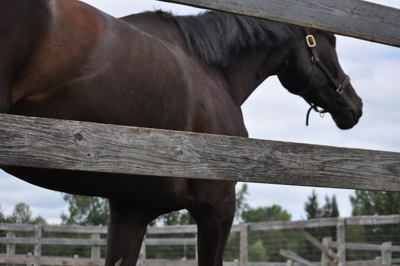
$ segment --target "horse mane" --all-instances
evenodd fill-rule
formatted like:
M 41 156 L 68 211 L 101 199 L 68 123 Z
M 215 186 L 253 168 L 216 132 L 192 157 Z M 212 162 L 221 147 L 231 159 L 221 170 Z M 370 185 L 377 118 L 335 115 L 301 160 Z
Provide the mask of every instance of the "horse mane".
M 174 21 L 178 26 L 187 43 L 191 50 L 197 52 L 205 63 L 225 67 L 230 63 L 235 55 L 241 50 L 245 48 L 254 48 L 259 45 L 264 45 L 267 47 L 280 47 L 286 44 L 294 38 L 299 28 L 294 26 L 243 16 L 211 11 L 204 12 L 193 16 L 176 16 L 169 12 L 165 12 L 157 9 L 156 13 L 160 14 L 166 19 Z

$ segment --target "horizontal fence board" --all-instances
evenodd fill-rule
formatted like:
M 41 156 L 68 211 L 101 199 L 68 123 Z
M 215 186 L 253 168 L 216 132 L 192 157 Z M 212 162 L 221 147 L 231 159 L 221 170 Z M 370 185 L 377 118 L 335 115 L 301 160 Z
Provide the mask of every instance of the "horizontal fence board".
M 102 234 L 107 234 L 107 226 L 65 226 L 59 225 L 61 226 L 56 226 L 44 225 L 43 227 L 43 231 L 46 232 L 55 232 L 74 233 L 84 233 L 93 234 L 97 233 Z
M 145 243 L 146 241 L 146 247 L 147 245 L 151 246 L 168 245 L 197 245 L 197 239 L 193 238 L 175 238 L 171 239 L 151 238 L 146 238 Z
M 22 224 L 14 224 L 0 223 L 0 230 L 3 231 L 12 231 L 29 232 L 33 232 L 35 231 L 35 227 L 34 225 Z
M 42 245 L 74 245 L 93 246 L 98 246 L 100 245 L 105 246 L 106 244 L 106 239 L 89 239 L 59 238 L 42 238 Z
M 116 126 L 92 123 L 5 115 L 0 115 L 0 165 L 20 166 L 100 172 L 167 177 L 175 177 L 280 184 L 306 186 L 389 191 L 400 191 L 400 153 L 344 148 L 233 137 L 121 126 Z
M 144 263 L 145 266 L 173 266 L 177 265 L 188 266 L 197 266 L 198 264 L 197 260 L 170 260 L 152 259 L 146 259 Z
M 386 216 L 358 216 L 346 218 L 346 225 L 370 225 L 389 224 L 399 224 L 400 222 L 400 215 L 388 215 Z
M 0 237 L 0 244 L 33 244 L 35 243 L 34 238 L 22 237 L 16 237 L 12 238 L 4 237 Z
M 203 8 L 245 15 L 299 26 L 312 28 L 375 42 L 396 46 L 400 46 L 400 10 L 385 6 L 358 0 L 267 0 L 221 0 L 217 1 L 213 0 L 163 0 L 161 1 L 183 4 Z
M 148 227 L 147 230 L 147 234 L 162 234 L 181 233 L 197 233 L 197 225 L 175 225 L 173 226 L 151 227 Z
M 278 230 L 290 229 L 301 228 L 306 228 L 323 227 L 336 226 L 337 222 L 337 218 L 321 218 L 319 219 L 313 219 L 301 221 L 281 221 L 267 222 L 253 223 L 249 223 L 249 231 L 257 231 Z
M 346 245 L 346 249 L 353 250 L 364 250 L 379 251 L 383 251 L 400 252 L 400 246 L 391 246 L 375 244 L 354 243 L 350 242 L 346 242 L 345 245 Z M 337 242 L 330 242 L 330 247 L 335 248 L 337 247 Z
M 101 265 L 105 265 L 105 259 L 101 260 L 79 259 L 68 259 L 50 258 L 42 257 L 41 260 L 41 265 L 67 265 L 84 266 Z M 35 260 L 34 258 L 0 258 L 0 263 L 13 264 L 32 264 L 36 261 Z
M 41 241 L 42 245 L 76 245 L 93 246 L 100 245 L 105 246 L 106 244 L 106 239 L 86 239 L 66 238 L 42 238 Z M 5 237 L 1 237 L 0 239 L 0 243 L 3 244 L 33 244 L 35 243 L 34 238 L 22 237 L 9 238 Z

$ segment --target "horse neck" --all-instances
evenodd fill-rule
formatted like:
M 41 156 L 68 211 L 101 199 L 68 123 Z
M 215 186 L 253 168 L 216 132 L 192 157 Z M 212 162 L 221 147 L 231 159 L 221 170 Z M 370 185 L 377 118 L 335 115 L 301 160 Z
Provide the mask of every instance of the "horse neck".
M 285 67 L 285 62 L 290 53 L 294 44 L 288 44 L 287 46 L 276 48 L 277 47 L 268 48 L 261 46 L 256 49 L 250 48 L 238 54 L 233 62 L 227 67 L 225 71 L 230 87 L 232 94 L 241 106 L 244 102 L 259 85 L 266 79 L 271 76 L 279 74 Z

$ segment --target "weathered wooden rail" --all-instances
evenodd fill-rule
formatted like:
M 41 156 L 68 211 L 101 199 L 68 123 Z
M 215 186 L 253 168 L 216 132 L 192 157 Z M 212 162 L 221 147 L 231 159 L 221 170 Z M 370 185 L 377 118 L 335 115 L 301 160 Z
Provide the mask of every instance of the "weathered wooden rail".
M 89 227 L 74 226 L 26 225 L 16 224 L 0 224 L 0 231 L 27 232 L 35 232 L 35 237 L 30 238 L 26 237 L 16 237 L 14 233 L 9 233 L 7 237 L 0 238 L 0 244 L 7 244 L 7 249 L 12 250 L 7 252 L 7 256 L 0 254 L 0 263 L 17 264 L 31 264 L 38 263 L 42 265 L 104 265 L 104 260 L 100 256 L 100 246 L 106 246 L 106 239 L 100 239 L 100 234 L 107 234 L 107 227 L 87 226 Z M 340 263 L 345 264 L 345 250 L 369 250 L 382 251 L 382 263 L 384 264 L 391 260 L 391 252 L 400 252 L 400 246 L 393 246 L 386 244 L 381 245 L 361 243 L 350 243 L 345 241 L 345 225 L 369 225 L 400 224 L 400 215 L 390 215 L 388 216 L 364 216 L 344 218 L 326 218 L 301 221 L 269 222 L 242 224 L 233 226 L 232 231 L 240 233 L 240 265 L 247 266 L 255 265 L 260 266 L 271 266 L 271 263 L 256 263 L 248 261 L 248 232 L 257 231 L 286 230 L 304 228 L 337 227 L 337 241 L 333 242 L 331 240 L 325 243 L 326 248 L 335 248 L 338 250 L 336 260 Z M 147 260 L 145 256 L 146 252 L 146 246 L 163 245 L 196 245 L 196 238 L 146 238 L 143 245 L 141 253 L 143 257 L 141 263 L 148 266 L 153 265 L 196 265 L 196 261 Z M 92 254 L 90 258 L 41 257 L 42 245 L 69 245 L 92 246 Z M 153 227 L 148 228 L 147 235 L 158 234 L 196 233 L 197 229 L 195 225 L 179 226 Z M 50 238 L 42 237 L 43 234 L 48 232 L 77 233 L 92 234 L 92 239 L 58 238 Z M 14 247 L 19 244 L 34 244 L 34 252 L 33 256 L 16 255 Z M 234 265 L 234 262 L 225 262 L 224 266 Z M 284 264 L 274 262 L 273 265 L 285 266 Z M 309 265 L 317 266 L 314 261 Z M 356 265 L 352 261 L 349 265 Z M 289 253 L 283 253 L 287 255 L 294 255 Z M 357 265 L 361 266 L 360 261 Z
M 390 191 L 400 191 L 400 153 L 343 148 L 253 139 L 225 136 L 172 131 L 61 120 L 5 115 L 0 115 L 0 165 L 5 165 L 113 173 L 166 177 L 176 177 L 280 184 L 305 186 Z
M 258 18 L 305 27 L 321 30 L 370 41 L 400 47 L 400 10 L 385 6 L 359 0 L 267 0 L 217 0 L 160 0 L 166 2 L 177 3 L 197 7 L 232 13 L 245 15 Z

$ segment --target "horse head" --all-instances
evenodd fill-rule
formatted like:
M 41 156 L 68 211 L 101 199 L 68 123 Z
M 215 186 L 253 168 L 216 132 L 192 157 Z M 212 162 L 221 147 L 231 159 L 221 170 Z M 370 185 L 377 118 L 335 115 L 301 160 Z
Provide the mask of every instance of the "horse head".
M 339 64 L 336 52 L 336 40 L 335 35 L 318 31 L 314 31 L 306 29 L 300 42 L 296 42 L 285 63 L 284 71 L 278 75 L 279 80 L 288 91 L 304 98 L 311 106 L 307 115 L 307 124 L 309 113 L 312 109 L 320 113 L 330 113 L 337 126 L 341 129 L 349 129 L 356 125 L 362 114 L 362 103 L 361 98 L 357 95 L 350 82 L 350 78 L 344 72 Z

